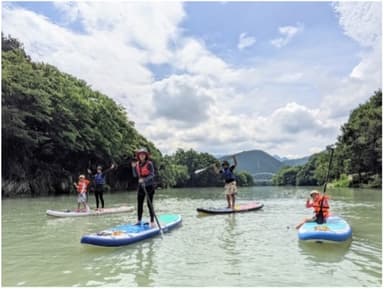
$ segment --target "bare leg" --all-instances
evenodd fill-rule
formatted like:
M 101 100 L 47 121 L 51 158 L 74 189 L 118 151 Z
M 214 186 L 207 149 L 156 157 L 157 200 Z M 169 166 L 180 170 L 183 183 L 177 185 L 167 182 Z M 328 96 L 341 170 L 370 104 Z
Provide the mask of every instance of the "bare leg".
M 307 218 L 305 219 L 300 223 L 298 225 L 297 224 L 295 228 L 298 229 L 307 222 L 313 221 L 315 219 L 313 218 Z
M 231 208 L 231 197 L 228 193 L 226 196 L 227 202 L 227 208 Z
M 232 208 L 234 211 L 235 207 L 235 194 L 233 194 L 231 195 L 232 203 Z

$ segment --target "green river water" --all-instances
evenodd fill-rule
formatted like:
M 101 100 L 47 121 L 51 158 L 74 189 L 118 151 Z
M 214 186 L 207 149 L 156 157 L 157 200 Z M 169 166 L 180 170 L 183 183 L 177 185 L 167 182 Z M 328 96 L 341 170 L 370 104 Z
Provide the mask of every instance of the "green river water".
M 155 197 L 155 209 L 157 214 L 168 213 L 180 214 L 183 219 L 182 225 L 161 237 L 160 236 L 121 248 L 103 248 L 80 244 L 80 238 L 85 233 L 96 232 L 119 224 L 136 221 L 135 212 L 110 215 L 76 218 L 55 218 L 46 216 L 46 209 L 67 209 L 76 207 L 76 196 L 17 199 L 2 200 L 2 286 L 100 286 L 117 287 L 157 286 L 200 287 L 210 286 L 221 287 L 264 287 L 268 286 L 281 287 L 321 286 L 326 287 L 378 287 L 382 285 L 382 190 L 346 189 L 328 189 L 331 196 L 331 212 L 342 217 L 351 225 L 353 232 L 352 241 L 341 244 L 309 244 L 299 241 L 294 226 L 304 218 L 312 215 L 311 209 L 305 209 L 305 201 L 311 188 L 279 187 L 240 188 L 238 203 L 256 200 L 264 202 L 264 209 L 257 211 L 228 215 L 204 215 L 197 213 L 196 207 L 226 205 L 222 188 L 206 188 L 157 190 Z M 126 204 L 136 206 L 136 194 L 132 191 L 104 195 L 107 207 Z M 93 196 L 89 199 L 92 206 L 95 202 Z M 144 216 L 149 215 L 145 209 Z

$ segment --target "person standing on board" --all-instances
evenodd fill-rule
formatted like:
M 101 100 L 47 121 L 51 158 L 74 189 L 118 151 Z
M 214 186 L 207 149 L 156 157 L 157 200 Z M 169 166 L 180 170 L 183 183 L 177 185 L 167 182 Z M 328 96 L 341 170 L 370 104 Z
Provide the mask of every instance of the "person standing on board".
M 225 192 L 227 203 L 227 208 L 235 209 L 235 195 L 237 194 L 237 190 L 236 177 L 233 172 L 237 165 L 237 161 L 235 156 L 232 156 L 234 163 L 231 167 L 228 161 L 225 160 L 222 162 L 222 166 L 220 170 L 216 165 L 217 164 L 213 165 L 213 167 L 216 173 L 220 173 L 222 176 L 224 180 L 225 184 L 224 189 L 225 187 Z
M 138 179 L 137 202 L 137 221 L 136 225 L 141 225 L 142 216 L 143 212 L 143 206 L 145 197 L 147 197 L 147 205 L 149 210 L 150 216 L 150 223 L 151 227 L 155 227 L 154 218 L 153 199 L 155 192 L 155 186 L 154 182 L 155 174 L 154 166 L 152 162 L 149 158 L 149 152 L 144 148 L 140 148 L 136 153 L 136 160 L 132 162 L 132 168 L 133 176 Z
M 74 183 L 74 185 L 78 194 L 77 202 L 78 204 L 77 208 L 77 212 L 80 212 L 80 207 L 81 203 L 84 207 L 84 209 L 87 213 L 90 209 L 89 206 L 87 204 L 87 197 L 86 195 L 90 181 L 85 178 L 85 175 L 80 174 L 78 183 Z
M 329 198 L 323 194 L 322 196 L 319 191 L 313 190 L 315 191 L 311 191 L 310 195 L 311 199 L 308 198 L 306 202 L 306 206 L 307 208 L 311 208 L 311 206 L 314 210 L 315 215 L 313 217 L 304 219 L 303 221 L 296 226 L 296 229 L 299 229 L 304 223 L 309 222 L 316 222 L 320 224 L 326 222 L 326 218 L 330 216 L 330 212 L 329 211 L 330 207 L 328 201 Z
M 104 209 L 104 199 L 103 197 L 105 181 L 105 175 L 108 171 L 112 170 L 115 166 L 112 163 L 111 167 L 103 172 L 101 166 L 97 166 L 97 173 L 92 175 L 92 171 L 88 168 L 88 172 L 92 177 L 94 185 L 94 191 L 96 202 L 96 210 L 99 210 L 99 202 L 101 202 L 101 206 L 100 210 Z

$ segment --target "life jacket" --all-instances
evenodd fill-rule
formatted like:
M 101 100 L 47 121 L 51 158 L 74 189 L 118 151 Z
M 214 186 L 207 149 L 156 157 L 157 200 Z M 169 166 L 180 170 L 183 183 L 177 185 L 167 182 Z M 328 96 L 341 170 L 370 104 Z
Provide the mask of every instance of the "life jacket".
M 105 175 L 102 173 L 96 173 L 94 176 L 95 184 L 105 184 Z
M 87 188 L 89 183 L 89 180 L 85 179 L 80 181 L 79 181 L 76 187 L 78 193 L 83 193 L 87 192 Z
M 136 167 L 136 171 L 139 178 L 144 177 L 146 177 L 150 175 L 151 173 L 150 167 L 149 165 L 151 164 L 153 168 L 153 166 L 151 161 L 147 160 L 143 165 L 140 165 L 140 162 L 137 162 Z
M 312 206 L 314 209 L 314 213 L 318 214 L 319 213 L 321 208 L 322 208 L 323 215 L 325 218 L 329 216 L 330 215 L 329 208 L 328 200 L 329 198 L 325 196 L 322 196 L 313 201 Z M 321 202 L 323 202 L 322 207 L 321 206 Z
M 224 168 L 222 171 L 222 175 L 224 179 L 224 180 L 228 181 L 231 180 L 235 180 L 236 178 L 233 172 L 230 168 L 229 166 L 228 168 Z

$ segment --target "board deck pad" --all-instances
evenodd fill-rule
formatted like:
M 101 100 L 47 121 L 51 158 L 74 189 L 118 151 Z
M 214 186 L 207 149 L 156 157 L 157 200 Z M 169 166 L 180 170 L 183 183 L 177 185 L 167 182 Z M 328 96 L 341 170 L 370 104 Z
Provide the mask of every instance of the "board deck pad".
M 257 210 L 261 209 L 264 205 L 260 202 L 252 202 L 248 203 L 240 204 L 235 205 L 235 209 L 227 208 L 228 207 L 216 208 L 212 207 L 204 208 L 197 208 L 197 211 L 200 212 L 211 214 L 222 214 L 235 213 L 251 211 Z
M 47 210 L 46 213 L 48 216 L 59 217 L 75 217 L 90 216 L 94 216 L 101 215 L 118 213 L 129 212 L 134 210 L 134 206 L 119 206 L 121 207 L 105 208 L 101 209 L 103 210 L 97 211 L 91 208 L 91 210 L 87 212 L 83 211 L 78 212 L 74 210 L 61 210 L 63 211 L 55 210 Z
M 152 228 L 147 222 L 143 222 L 139 225 L 131 224 L 124 224 L 120 225 L 95 233 L 83 235 L 80 242 L 84 244 L 100 246 L 112 247 L 128 245 L 160 234 L 160 230 L 158 227 Z M 162 229 L 163 233 L 166 233 L 180 224 L 181 224 L 182 219 L 180 215 L 172 214 L 165 214 L 160 216 L 159 214 L 158 219 Z
M 302 225 L 298 231 L 298 235 L 299 239 L 303 241 L 324 242 L 342 242 L 348 240 L 352 235 L 352 230 L 349 224 L 345 220 L 338 216 L 331 216 L 326 219 L 326 223 L 322 224 L 318 224 L 315 222 L 307 222 Z

